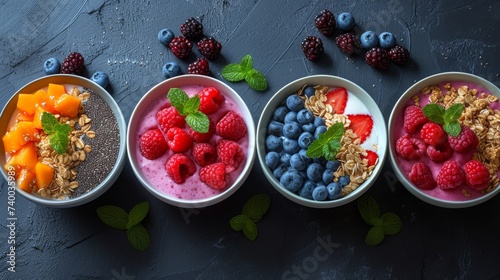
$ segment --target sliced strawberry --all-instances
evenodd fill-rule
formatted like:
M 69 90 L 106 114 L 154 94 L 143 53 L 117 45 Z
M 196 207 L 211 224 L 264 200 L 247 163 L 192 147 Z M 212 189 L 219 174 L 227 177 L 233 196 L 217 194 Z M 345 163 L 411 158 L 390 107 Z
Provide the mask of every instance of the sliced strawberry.
M 346 107 L 347 102 L 348 98 L 348 94 L 346 89 L 342 87 L 341 87 L 333 89 L 326 94 L 327 99 L 325 103 L 331 105 L 335 114 L 343 114 Z
M 378 157 L 377 153 L 371 150 L 366 150 L 367 154 L 366 156 L 362 156 L 362 159 L 365 159 L 365 157 L 368 161 L 368 167 L 375 165 L 377 163 Z
M 371 133 L 373 126 L 373 120 L 370 115 L 364 114 L 356 114 L 354 115 L 347 115 L 347 116 L 350 121 L 349 129 L 350 128 L 361 140 L 362 144 Z

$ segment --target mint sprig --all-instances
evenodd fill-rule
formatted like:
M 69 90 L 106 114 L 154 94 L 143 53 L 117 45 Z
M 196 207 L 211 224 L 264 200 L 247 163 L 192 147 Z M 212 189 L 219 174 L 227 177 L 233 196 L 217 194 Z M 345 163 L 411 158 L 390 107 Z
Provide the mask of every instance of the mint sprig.
M 373 197 L 365 195 L 358 199 L 357 206 L 362 218 L 366 223 L 372 227 L 368 232 L 365 238 L 365 244 L 369 246 L 375 246 L 380 244 L 384 239 L 386 235 L 394 235 L 400 232 L 402 228 L 402 222 L 399 216 L 393 213 L 389 212 L 382 215 L 381 214 L 379 207 L 377 203 Z
M 112 205 L 106 205 L 99 207 L 96 211 L 100 219 L 107 225 L 115 229 L 122 230 L 126 230 L 127 238 L 132 247 L 139 251 L 145 251 L 150 243 L 150 237 L 147 230 L 141 223 L 149 211 L 149 203 L 146 201 L 135 205 L 128 214 L 123 208 Z
M 190 97 L 180 88 L 171 88 L 167 94 L 167 97 L 171 103 L 171 105 L 176 108 L 180 115 L 184 116 L 187 124 L 194 130 L 200 133 L 207 133 L 209 129 L 209 119 L 207 115 L 199 111 L 200 99 L 198 95 Z
M 63 124 L 58 121 L 55 116 L 47 112 L 43 112 L 41 118 L 42 128 L 49 138 L 50 145 L 58 154 L 62 154 L 66 152 L 66 149 L 69 143 L 69 135 L 72 129 L 69 124 Z
M 247 53 L 242 59 L 240 63 L 234 63 L 226 65 L 222 70 L 221 74 L 223 78 L 230 82 L 237 82 L 245 80 L 250 87 L 257 91 L 263 91 L 267 89 L 267 81 L 264 75 L 255 69 L 253 67 L 253 60 L 251 56 Z
M 446 110 L 441 104 L 430 103 L 424 106 L 422 110 L 425 116 L 431 121 L 435 123 L 443 125 L 443 129 L 450 135 L 454 137 L 457 137 L 461 131 L 461 126 L 458 120 L 462 113 L 464 107 L 462 103 L 457 103 L 452 105 Z
M 322 156 L 329 160 L 334 160 L 337 154 L 341 147 L 340 141 L 344 133 L 344 125 L 341 123 L 336 123 L 331 126 L 328 129 L 325 133 L 319 134 L 318 139 L 312 142 L 306 151 L 306 155 L 311 158 L 318 158 Z
M 233 230 L 238 231 L 243 231 L 243 233 L 248 239 L 252 241 L 256 240 L 258 233 L 258 229 L 256 223 L 261 220 L 263 216 L 268 210 L 270 206 L 270 197 L 265 194 L 257 194 L 248 200 L 243 207 L 242 214 L 237 215 L 233 217 L 230 221 L 230 225 Z

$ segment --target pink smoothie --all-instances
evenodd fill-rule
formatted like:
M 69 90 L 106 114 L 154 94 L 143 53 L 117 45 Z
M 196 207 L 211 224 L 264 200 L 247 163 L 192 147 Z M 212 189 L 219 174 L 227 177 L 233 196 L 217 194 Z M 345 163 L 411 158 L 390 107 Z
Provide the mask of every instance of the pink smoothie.
M 226 190 L 216 190 L 209 187 L 199 179 L 199 166 L 197 166 L 197 171 L 182 184 L 175 183 L 167 174 L 165 168 L 165 162 L 172 156 L 173 152 L 169 150 L 161 157 L 154 160 L 150 160 L 143 157 L 140 152 L 139 146 L 137 144 L 136 151 L 139 167 L 147 180 L 162 192 L 177 198 L 187 200 L 202 200 L 219 194 Z M 137 135 L 137 143 L 139 143 L 141 135 L 150 129 L 157 128 L 156 113 L 162 108 L 170 106 L 170 102 L 167 98 L 167 92 L 165 95 L 150 106 L 141 120 Z M 225 96 L 225 100 L 218 111 L 207 116 L 215 123 L 229 111 L 233 111 L 241 115 L 241 111 L 237 106 L 229 97 Z M 190 96 L 195 95 L 205 87 L 197 85 L 179 87 L 183 90 Z M 238 169 L 230 173 L 230 183 L 234 182 L 241 172 L 245 164 L 246 158 L 240 164 Z M 248 156 L 249 140 L 247 135 L 238 141 L 245 155 Z M 209 143 L 215 146 L 220 137 L 214 134 Z M 191 150 L 184 152 L 191 158 Z

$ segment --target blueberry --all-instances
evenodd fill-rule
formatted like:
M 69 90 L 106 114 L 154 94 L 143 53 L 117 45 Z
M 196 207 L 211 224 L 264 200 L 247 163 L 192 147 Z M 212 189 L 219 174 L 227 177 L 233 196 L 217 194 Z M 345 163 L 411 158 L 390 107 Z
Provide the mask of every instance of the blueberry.
M 298 112 L 296 117 L 299 124 L 306 124 L 310 123 L 314 121 L 314 116 L 311 111 L 310 111 L 307 109 L 303 109 Z
M 342 191 L 342 187 L 340 183 L 338 182 L 333 182 L 327 185 L 328 197 L 331 200 L 338 199 L 340 196 Z
M 282 135 L 283 127 L 283 123 L 281 122 L 275 121 L 271 121 L 268 126 L 267 133 L 273 135 L 277 136 L 281 136 Z
M 336 22 L 339 29 L 346 31 L 350 30 L 354 27 L 355 23 L 355 20 L 351 13 L 345 12 L 343 12 L 337 16 L 337 18 Z
M 360 41 L 363 48 L 368 50 L 374 47 L 378 47 L 377 46 L 379 42 L 379 39 L 375 32 L 371 31 L 365 31 L 360 37 Z
M 317 201 L 322 201 L 326 199 L 328 195 L 328 192 L 326 187 L 322 185 L 319 185 L 313 190 L 312 195 L 313 199 Z
M 288 169 L 288 167 L 284 165 L 281 165 L 279 166 L 275 169 L 273 170 L 273 174 L 279 181 L 281 177 Z
M 303 185 L 301 189 L 299 191 L 299 196 L 300 196 L 307 199 L 313 199 L 312 195 L 313 191 L 316 188 L 317 184 L 309 180 L 306 180 Z
M 305 149 L 301 149 L 299 152 L 299 153 L 305 160 L 307 165 L 308 164 L 312 162 L 312 159 L 308 157 L 306 153 L 307 153 L 307 150 Z
M 283 141 L 283 151 L 290 154 L 294 154 L 299 152 L 301 148 L 299 145 L 298 141 L 293 139 L 285 138 Z
M 52 57 L 51 57 L 44 62 L 43 67 L 44 72 L 48 75 L 61 73 L 60 72 L 61 66 L 61 64 L 56 58 Z
M 101 87 L 106 88 L 109 84 L 109 78 L 107 74 L 101 71 L 97 71 L 91 76 L 91 80 L 100 85 Z
M 326 168 L 329 169 L 334 170 L 332 171 L 337 171 L 337 170 L 340 166 L 341 165 L 340 161 L 336 160 L 332 161 L 328 161 L 326 164 Z
M 298 153 L 296 153 L 292 155 L 290 159 L 290 166 L 295 169 L 300 171 L 305 169 L 306 167 L 306 160 L 303 156 Z
M 322 165 L 318 163 L 314 162 L 315 163 L 310 164 L 307 169 L 307 177 L 311 180 L 315 182 L 320 182 L 322 179 L 322 175 L 324 171 L 324 169 Z
M 393 34 L 389 32 L 383 32 L 379 35 L 379 39 L 380 47 L 385 49 L 389 49 L 395 46 L 396 44 L 396 40 Z
M 163 29 L 159 31 L 158 35 L 158 39 L 162 45 L 168 46 L 175 36 L 172 30 L 168 29 Z
M 285 117 L 289 111 L 289 109 L 285 106 L 280 106 L 276 108 L 273 113 L 273 120 L 284 123 L 283 122 L 285 121 Z
M 322 125 L 324 126 L 318 126 L 315 131 L 314 134 L 314 138 L 317 139 L 318 139 L 320 134 L 324 134 L 327 130 L 326 126 Z
M 272 152 L 267 153 L 265 157 L 265 162 L 267 166 L 271 169 L 275 169 L 278 165 L 280 162 L 280 157 L 278 153 L 274 151 L 270 151 Z
M 318 163 L 322 166 L 326 166 L 327 160 L 322 156 L 323 157 L 314 158 L 314 160 L 312 160 L 316 163 Z
M 338 181 L 342 187 L 343 187 L 349 184 L 350 183 L 350 179 L 349 175 L 345 175 L 338 178 L 340 179 Z
M 324 126 L 325 126 L 325 120 L 321 117 L 315 117 L 314 122 L 313 122 L 315 127 Z
M 167 62 L 162 68 L 162 73 L 164 77 L 168 79 L 169 78 L 181 75 L 182 73 L 181 68 L 179 64 L 175 62 Z
M 268 135 L 265 140 L 265 146 L 267 151 L 270 151 L 281 152 L 283 147 L 281 138 L 274 135 Z
M 333 181 L 334 175 L 334 171 L 331 169 L 325 169 L 322 175 L 323 182 L 326 184 L 328 184 Z
M 315 95 L 315 89 L 313 87 L 309 86 L 308 86 L 304 88 L 303 92 L 309 99 L 310 97 Z
M 292 169 L 288 169 L 280 178 L 280 184 L 288 190 L 295 193 L 299 190 L 303 183 L 303 179 L 299 171 Z
M 307 149 L 311 144 L 314 140 L 314 139 L 313 135 L 309 132 L 304 132 L 299 136 L 298 141 L 298 145 L 303 149 Z
M 295 94 L 291 94 L 293 95 L 288 96 L 286 100 L 286 104 L 288 108 L 292 111 L 293 111 L 297 112 L 304 108 L 304 101 L 297 95 Z
M 302 129 L 304 132 L 308 132 L 312 134 L 315 131 L 316 127 L 314 124 L 315 123 L 310 123 L 302 125 Z
M 297 112 L 293 111 L 289 111 L 285 116 L 284 121 L 284 123 L 295 122 L 297 122 Z
M 283 136 L 290 139 L 298 139 L 298 138 L 302 132 L 302 129 L 300 125 L 296 122 L 288 122 L 290 123 L 285 123 L 283 127 Z
M 281 153 L 280 156 L 280 160 L 281 164 L 286 166 L 289 167 L 290 165 L 291 154 L 285 153 Z

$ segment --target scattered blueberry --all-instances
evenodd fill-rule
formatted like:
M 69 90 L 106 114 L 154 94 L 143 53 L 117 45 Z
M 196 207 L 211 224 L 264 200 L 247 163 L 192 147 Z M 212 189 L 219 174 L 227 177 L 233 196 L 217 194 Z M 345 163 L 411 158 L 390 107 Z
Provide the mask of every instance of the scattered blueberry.
M 313 199 L 312 194 L 317 185 L 313 182 L 309 180 L 307 180 L 299 191 L 299 196 L 300 196 L 307 199 Z
M 281 136 L 282 135 L 283 127 L 283 123 L 281 122 L 275 121 L 271 121 L 268 126 L 267 133 L 273 135 L 277 136 Z
M 304 108 L 304 102 L 297 94 L 293 94 L 289 96 L 288 96 L 286 100 L 286 104 L 289 109 L 293 111 L 297 112 Z
M 280 184 L 288 190 L 292 192 L 296 192 L 299 190 L 303 183 L 303 178 L 298 170 L 290 169 L 281 175 L 280 180 Z
M 360 37 L 360 41 L 363 48 L 368 50 L 374 47 L 377 47 L 379 42 L 379 39 L 375 32 L 371 31 L 365 31 Z
M 350 30 L 354 27 L 355 23 L 355 20 L 351 13 L 345 12 L 343 12 L 337 16 L 337 18 L 336 22 L 339 29 L 346 31 Z
M 288 122 L 290 123 L 285 123 L 283 127 L 283 136 L 290 139 L 298 139 L 298 138 L 302 132 L 302 129 L 300 125 L 296 122 Z
M 158 39 L 162 45 L 168 46 L 175 36 L 172 30 L 168 29 L 163 29 L 159 31 L 158 35 Z
M 350 183 L 350 179 L 349 175 L 346 175 L 339 177 L 338 183 L 339 182 L 341 186 L 345 186 L 349 184 Z
M 322 177 L 324 183 L 327 184 L 328 184 L 333 181 L 334 175 L 334 171 L 332 169 L 328 169 L 328 168 L 324 170 Z
M 324 126 L 325 126 L 325 122 L 323 118 L 321 117 L 315 117 L 314 122 L 313 122 L 315 127 Z
M 279 166 L 273 170 L 273 173 L 274 177 L 278 179 L 279 181 L 281 177 L 288 169 L 288 167 L 284 165 L 281 165 Z
M 289 111 L 285 116 L 284 121 L 284 123 L 295 122 L 297 121 L 297 112 L 293 111 Z
M 311 180 L 315 182 L 318 182 L 322 181 L 322 175 L 324 171 L 324 169 L 322 165 L 318 163 L 314 162 L 307 167 L 307 177 Z
M 389 49 L 395 46 L 396 44 L 396 40 L 393 34 L 389 32 L 383 32 L 379 35 L 379 39 L 380 47 L 384 49 Z
M 337 170 L 340 166 L 341 165 L 340 161 L 336 160 L 332 161 L 328 161 L 326 164 L 326 168 L 329 169 L 334 170 L 332 171 L 337 171 Z
M 307 149 L 315 139 L 314 140 L 314 136 L 309 132 L 304 132 L 299 136 L 298 141 L 298 145 L 303 149 Z
M 333 182 L 327 185 L 328 198 L 332 200 L 337 199 L 340 197 L 342 191 L 342 187 L 340 183 L 338 182 Z
M 305 169 L 306 167 L 306 160 L 303 156 L 298 153 L 296 153 L 292 155 L 290 159 L 290 166 L 295 169 L 300 171 Z
M 284 123 L 283 122 L 285 121 L 285 117 L 289 110 L 286 106 L 280 106 L 276 108 L 273 114 L 273 120 Z
M 313 87 L 309 86 L 308 86 L 304 88 L 303 93 L 309 98 L 315 95 L 315 89 Z
M 61 63 L 56 58 L 52 57 L 51 57 L 44 62 L 43 67 L 45 74 L 49 75 L 53 74 L 57 74 L 60 73 L 61 65 Z
M 100 85 L 101 87 L 106 88 L 109 84 L 109 78 L 107 74 L 101 71 L 97 71 L 91 76 L 91 80 Z
M 320 134 L 324 134 L 327 130 L 326 126 L 322 125 L 324 126 L 318 126 L 315 131 L 314 134 L 314 138 L 317 139 L 318 139 L 318 138 Z
M 290 165 L 291 154 L 285 153 L 281 153 L 280 156 L 280 160 L 281 164 L 286 166 L 289 167 Z
M 328 192 L 326 187 L 323 185 L 318 185 L 313 191 L 312 195 L 313 199 L 317 201 L 321 201 L 325 200 L 328 196 Z
M 310 123 L 302 125 L 302 130 L 306 132 L 308 132 L 312 134 L 315 131 L 316 127 L 314 124 L 315 123 Z
M 280 161 L 280 157 L 278 153 L 273 151 L 270 152 L 265 155 L 265 162 L 267 166 L 271 169 L 274 169 L 279 165 Z
M 293 139 L 285 138 L 283 141 L 283 151 L 290 154 L 294 154 L 299 152 L 301 148 L 298 143 L 298 141 Z
M 265 146 L 267 151 L 270 151 L 281 152 L 283 147 L 281 138 L 274 135 L 268 135 L 265 140 Z
M 297 113 L 297 117 L 296 117 L 299 124 L 306 124 L 311 123 L 313 122 L 315 117 L 314 116 L 311 111 L 310 111 L 307 109 L 302 109 Z
M 175 62 L 167 62 L 162 68 L 162 73 L 164 77 L 168 79 L 169 78 L 181 75 L 182 73 L 181 68 L 179 64 Z

